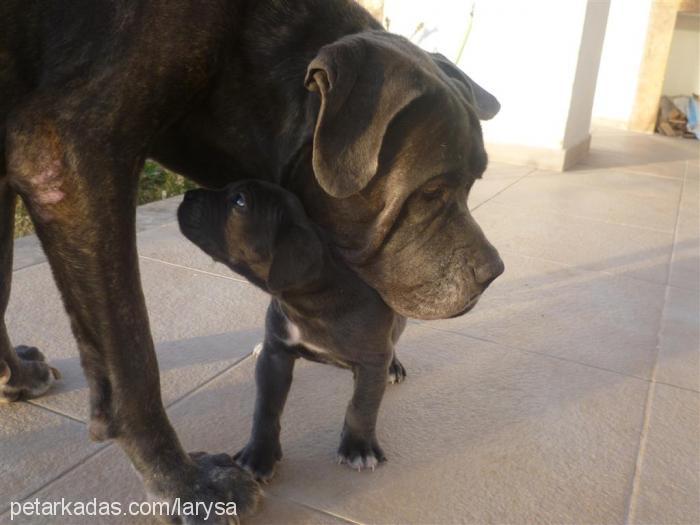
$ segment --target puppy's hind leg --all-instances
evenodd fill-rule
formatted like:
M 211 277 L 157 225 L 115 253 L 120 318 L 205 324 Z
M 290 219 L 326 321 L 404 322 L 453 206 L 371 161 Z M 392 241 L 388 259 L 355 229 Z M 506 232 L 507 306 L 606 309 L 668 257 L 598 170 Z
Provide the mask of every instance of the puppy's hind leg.
M 255 373 L 257 390 L 253 427 L 250 439 L 247 445 L 234 456 L 236 463 L 249 472 L 258 480 L 266 482 L 273 477 L 276 464 L 282 457 L 280 438 L 280 420 L 291 384 L 296 357 L 290 353 L 283 343 L 267 339 L 257 354 L 256 369 Z

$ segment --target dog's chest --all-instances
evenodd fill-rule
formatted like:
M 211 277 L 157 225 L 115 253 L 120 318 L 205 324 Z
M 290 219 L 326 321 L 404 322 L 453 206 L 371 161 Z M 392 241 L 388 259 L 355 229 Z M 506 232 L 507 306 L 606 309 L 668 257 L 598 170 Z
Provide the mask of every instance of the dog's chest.
M 290 346 L 300 346 L 304 348 L 300 352 L 302 356 L 308 359 L 324 363 L 333 364 L 344 367 L 348 366 L 339 354 L 338 351 L 323 344 L 311 337 L 298 325 L 287 319 L 285 324 L 286 336 L 284 343 Z

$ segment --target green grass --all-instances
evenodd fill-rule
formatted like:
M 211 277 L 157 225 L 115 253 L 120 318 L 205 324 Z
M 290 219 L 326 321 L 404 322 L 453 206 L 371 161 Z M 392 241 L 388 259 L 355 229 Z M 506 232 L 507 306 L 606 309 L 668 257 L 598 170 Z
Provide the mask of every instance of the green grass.
M 151 161 L 147 161 L 142 172 L 139 185 L 138 200 L 139 205 L 161 200 L 181 194 L 188 190 L 196 187 L 192 182 L 181 176 L 167 170 L 156 163 Z M 25 208 L 20 199 L 15 216 L 15 238 L 33 233 L 33 226 Z

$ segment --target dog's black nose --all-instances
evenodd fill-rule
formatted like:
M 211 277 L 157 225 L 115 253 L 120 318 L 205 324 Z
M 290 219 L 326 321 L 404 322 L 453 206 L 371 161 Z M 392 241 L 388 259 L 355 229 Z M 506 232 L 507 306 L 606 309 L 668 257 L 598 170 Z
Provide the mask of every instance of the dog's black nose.
M 194 200 L 194 199 L 196 195 L 194 190 L 189 190 L 191 191 L 187 191 L 184 195 L 184 202 L 188 202 Z
M 482 286 L 484 290 L 498 277 L 504 272 L 505 268 L 503 261 L 497 253 L 495 256 L 488 262 L 480 266 L 475 269 L 475 276 L 478 283 Z

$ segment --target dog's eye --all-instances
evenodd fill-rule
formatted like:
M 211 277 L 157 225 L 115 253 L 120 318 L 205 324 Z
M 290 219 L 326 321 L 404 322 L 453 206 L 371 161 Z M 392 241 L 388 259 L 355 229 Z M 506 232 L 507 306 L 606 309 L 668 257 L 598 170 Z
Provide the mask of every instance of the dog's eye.
M 247 201 L 245 195 L 242 193 L 236 193 L 231 199 L 232 204 L 236 207 L 241 208 L 245 208 L 247 205 Z
M 423 187 L 422 192 L 421 191 L 423 197 L 428 200 L 434 200 L 439 199 L 444 196 L 447 189 L 444 183 L 435 181 L 437 182 L 430 183 Z

